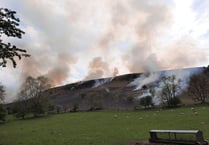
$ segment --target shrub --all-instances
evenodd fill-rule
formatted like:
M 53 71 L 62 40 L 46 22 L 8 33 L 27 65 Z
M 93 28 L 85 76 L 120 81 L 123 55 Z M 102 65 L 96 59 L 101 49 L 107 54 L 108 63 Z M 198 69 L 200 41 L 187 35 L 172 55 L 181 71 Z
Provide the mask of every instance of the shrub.
M 132 102 L 134 98 L 132 96 L 128 96 L 127 99 L 128 102 Z
M 174 97 L 170 99 L 169 99 L 167 103 L 168 105 L 168 107 L 174 107 L 178 106 L 181 102 L 179 98 L 178 97 Z
M 145 107 L 146 108 L 153 105 L 152 101 L 152 97 L 151 96 L 147 96 L 145 97 L 140 99 L 140 105 Z
M 76 102 L 75 104 L 73 104 L 72 112 L 77 112 L 79 108 L 79 106 Z
M 1 103 L 0 105 L 0 119 L 1 121 L 5 121 L 6 115 L 7 115 L 7 111 Z

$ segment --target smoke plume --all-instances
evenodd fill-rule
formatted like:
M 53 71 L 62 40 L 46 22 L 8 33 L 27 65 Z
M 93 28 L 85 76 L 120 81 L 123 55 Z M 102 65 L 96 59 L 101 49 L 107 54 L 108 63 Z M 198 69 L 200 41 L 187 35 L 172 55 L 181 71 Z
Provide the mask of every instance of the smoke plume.
M 88 80 L 94 78 L 100 78 L 104 76 L 106 72 L 110 72 L 109 71 L 108 63 L 103 61 L 101 57 L 95 57 L 89 64 L 89 68 L 88 66 L 89 71 L 87 77 L 86 75 L 85 80 Z
M 113 77 L 116 77 L 119 73 L 119 71 L 117 67 L 114 68 Z
M 62 81 L 66 80 L 70 74 L 71 70 L 71 65 L 75 63 L 76 61 L 76 59 L 72 56 L 68 54 L 66 54 L 62 53 L 64 54 L 59 54 L 56 61 L 54 65 L 56 67 L 54 67 L 50 70 L 49 71 L 46 75 L 46 77 L 50 78 L 52 80 L 53 84 L 54 85 L 58 85 L 62 83 Z
M 30 43 L 21 44 L 24 48 L 28 49 L 29 48 L 34 48 L 28 52 L 33 56 L 22 63 L 21 68 L 23 70 L 21 75 L 23 79 L 28 76 L 36 76 L 43 75 L 49 78 L 52 82 L 53 86 L 59 85 L 69 77 L 71 71 L 71 67 L 76 61 L 76 57 L 72 55 L 73 51 L 71 43 L 70 43 L 72 39 L 70 33 L 72 33 L 71 27 L 65 27 L 66 25 L 64 21 L 60 21 L 65 19 L 63 15 L 61 9 L 57 14 L 57 11 L 54 11 L 54 8 L 60 8 L 55 3 L 47 1 L 40 1 L 42 2 L 36 1 L 23 1 L 19 3 L 23 8 L 23 12 L 25 13 L 24 18 L 28 24 L 37 24 L 35 28 L 33 27 L 27 27 L 26 30 L 28 33 L 28 38 L 32 42 Z M 60 20 L 55 19 L 55 17 L 59 18 Z M 49 5 L 49 8 L 44 6 Z M 48 16 L 53 14 L 53 17 Z
M 136 16 L 135 32 L 136 36 L 136 42 L 135 44 L 124 57 L 126 61 L 127 66 L 131 72 L 136 72 L 149 71 L 147 72 L 155 71 L 160 68 L 162 67 L 160 62 L 158 59 L 157 54 L 154 53 L 157 39 L 161 33 L 162 34 L 169 26 L 171 21 L 171 13 L 167 6 L 160 3 L 149 2 L 143 1 L 135 1 L 132 6 L 134 8 L 138 10 L 138 16 L 139 14 L 138 20 Z
M 176 1 L 170 2 L 163 0 L 90 0 L 83 1 L 73 0 L 52 1 L 50 0 L 24 0 L 18 1 L 8 0 L 1 3 L 6 7 L 10 7 L 16 11 L 21 21 L 20 26 L 27 34 L 20 40 L 10 40 L 19 47 L 27 50 L 32 57 L 19 61 L 15 71 L 8 67 L 1 72 L 0 77 L 0 81 L 14 80 L 6 84 L 7 92 L 14 92 L 14 89 L 21 85 L 15 82 L 21 82 L 29 75 L 35 77 L 42 75 L 49 77 L 52 81 L 54 86 L 61 85 L 67 82 L 72 82 L 82 80 L 96 79 L 103 77 L 112 77 L 122 74 L 144 72 L 153 72 L 157 70 L 182 68 L 198 66 L 209 61 L 209 51 L 201 46 L 207 47 L 208 41 L 208 18 L 206 17 L 209 13 L 206 3 L 200 1 L 201 5 L 192 5 L 196 10 L 194 13 L 194 19 L 184 24 L 183 25 L 181 19 L 176 19 L 176 11 L 178 7 Z M 203 7 L 200 12 L 198 6 Z M 184 30 L 190 24 L 189 28 Z M 191 9 L 188 5 L 187 9 Z

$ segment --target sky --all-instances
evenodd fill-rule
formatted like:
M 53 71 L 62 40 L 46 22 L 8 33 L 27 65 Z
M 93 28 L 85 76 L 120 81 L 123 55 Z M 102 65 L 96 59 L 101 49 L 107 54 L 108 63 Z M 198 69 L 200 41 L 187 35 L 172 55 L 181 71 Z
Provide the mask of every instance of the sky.
M 152 72 L 161 70 L 185 68 L 209 65 L 209 0 L 0 0 L 1 7 L 5 7 L 17 11 L 16 15 L 20 20 L 20 27 L 25 33 L 22 39 L 9 38 L 3 37 L 4 42 L 11 42 L 19 47 L 27 50 L 31 57 L 20 60 L 16 59 L 18 63 L 17 68 L 13 68 L 10 62 L 6 68 L 0 68 L 0 82 L 5 86 L 7 95 L 5 101 L 10 102 L 14 100 L 21 85 L 27 76 L 31 76 L 35 77 L 43 75 L 52 80 L 52 86 L 58 86 L 74 82 L 106 77 L 113 77 L 119 75 L 130 73 L 147 72 Z

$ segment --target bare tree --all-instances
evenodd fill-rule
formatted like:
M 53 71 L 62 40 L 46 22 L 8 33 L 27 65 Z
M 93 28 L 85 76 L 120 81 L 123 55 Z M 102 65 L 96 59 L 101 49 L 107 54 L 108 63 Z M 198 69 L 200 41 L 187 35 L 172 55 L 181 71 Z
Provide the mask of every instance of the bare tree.
M 196 74 L 192 76 L 191 75 L 189 86 L 188 88 L 188 92 L 195 102 L 196 101 L 201 102 L 203 105 L 206 101 L 206 100 L 209 96 L 209 79 L 207 75 L 203 73 L 199 74 Z
M 34 115 L 34 117 L 36 117 L 41 114 L 43 114 L 47 111 L 49 104 L 48 98 L 47 97 L 43 95 L 43 92 L 49 88 L 50 88 L 50 84 L 48 78 L 44 77 L 45 76 L 42 76 L 38 77 L 39 78 L 33 80 L 31 86 L 32 90 L 31 91 L 31 95 L 33 96 L 31 100 L 32 102 L 32 111 Z
M 180 100 L 177 97 L 177 95 L 179 92 L 181 88 L 180 89 L 180 84 L 181 80 L 179 79 L 178 81 L 174 75 L 170 76 L 164 77 L 162 79 L 162 88 L 160 92 L 160 96 L 163 104 L 166 106 L 171 107 L 176 106 L 179 102 L 180 104 Z
M 50 85 L 49 81 L 46 77 L 42 76 L 38 77 L 39 78 L 34 78 L 30 76 L 28 78 L 27 76 L 25 83 L 23 84 L 19 98 L 20 101 L 18 101 L 23 103 L 24 104 L 20 107 L 24 107 L 19 111 L 24 111 L 24 109 L 27 109 L 29 104 L 30 111 L 33 113 L 34 117 L 36 117 L 40 115 L 45 113 L 47 111 L 49 104 L 48 98 L 47 97 L 42 94 L 44 94 L 43 92 L 50 87 Z

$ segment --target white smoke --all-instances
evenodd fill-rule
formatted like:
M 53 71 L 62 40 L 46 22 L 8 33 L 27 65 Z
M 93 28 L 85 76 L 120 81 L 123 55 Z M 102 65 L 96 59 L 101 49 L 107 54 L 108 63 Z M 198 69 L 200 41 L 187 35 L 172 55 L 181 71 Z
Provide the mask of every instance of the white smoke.
M 148 96 L 152 96 L 152 100 L 152 102 L 154 105 L 158 105 L 162 102 L 161 101 L 159 97 L 155 95 L 156 96 L 153 96 L 152 95 L 150 91 L 150 89 L 147 89 L 143 90 L 141 95 L 140 95 L 135 99 L 137 99 L 141 100 L 139 99 L 144 98 Z
M 155 73 L 153 72 L 154 73 L 149 73 L 145 74 L 147 73 L 141 75 L 129 84 L 127 85 L 130 86 L 135 86 L 135 89 L 133 90 L 138 90 L 142 88 L 142 86 L 152 83 L 158 80 L 160 76 L 160 73 L 156 72 Z
M 105 90 L 108 94 L 110 91 L 110 89 L 109 88 L 105 88 Z
M 191 14 L 184 8 L 190 8 L 189 3 L 194 3 L 191 1 L 178 2 L 171 3 L 164 0 L 86 0 L 88 1 L 68 0 L 55 1 L 49 0 L 22 0 L 18 1 L 10 0 L 0 0 L 1 6 L 10 8 L 17 11 L 17 16 L 21 21 L 20 26 L 26 33 L 22 39 L 14 43 L 21 48 L 26 49 L 31 56 L 30 58 L 19 61 L 16 70 L 8 67 L 3 69 L 0 74 L 0 80 L 7 89 L 8 101 L 12 99 L 23 81 L 28 75 L 36 77 L 44 74 L 52 80 L 55 86 L 74 81 L 95 79 L 130 73 L 136 73 L 144 71 L 152 71 L 204 65 L 209 61 L 209 53 L 207 48 L 208 40 L 208 18 L 204 16 L 209 14 L 208 7 L 208 2 L 198 0 L 194 2 L 195 7 L 201 6 L 201 11 L 194 14 L 194 21 L 190 19 L 176 19 L 175 14 L 175 8 L 178 12 L 179 18 L 183 16 L 190 18 Z M 193 37 L 195 33 L 199 33 L 197 37 Z M 183 8 L 183 13 L 177 8 Z
M 103 79 L 95 80 L 95 84 L 94 85 L 92 88 L 96 88 L 103 85 L 104 84 L 109 83 L 113 80 L 112 76 L 111 78 L 107 78 Z
M 149 89 L 145 90 L 144 89 L 142 95 L 138 96 L 137 99 L 139 99 L 144 98 L 148 96 L 152 96 L 152 95 L 149 91 Z
M 159 95 L 162 89 L 163 83 L 161 80 L 162 77 L 175 76 L 176 79 L 175 80 L 176 82 L 180 80 L 180 88 L 179 92 L 176 93 L 180 94 L 183 91 L 187 89 L 189 81 L 190 76 L 194 74 L 200 73 L 203 69 L 201 68 L 194 68 L 190 69 L 184 69 L 165 71 L 150 73 L 141 75 L 129 84 L 127 85 L 129 86 L 133 86 L 135 87 L 134 91 L 138 90 L 142 90 L 142 93 L 143 94 L 139 95 L 136 99 L 139 99 L 143 98 L 147 96 L 152 96 L 152 100 L 154 104 L 155 105 L 159 105 L 161 101 L 161 100 L 159 97 Z M 150 88 L 146 89 L 141 88 L 145 85 L 147 86 L 151 85 L 155 92 L 153 97 L 153 95 L 150 91 Z
M 167 71 L 163 74 L 167 77 L 170 76 L 174 76 L 176 77 L 176 81 L 181 80 L 180 83 L 180 87 L 182 91 L 186 89 L 187 89 L 189 81 L 191 75 L 199 73 L 202 71 L 202 68 L 193 68 L 191 69 L 180 69 L 168 71 Z
M 133 86 L 136 88 L 133 90 L 138 90 L 142 88 L 142 86 L 150 84 L 155 82 L 160 81 L 161 77 L 165 77 L 172 76 L 174 75 L 176 78 L 176 80 L 181 80 L 180 86 L 182 89 L 186 89 L 187 88 L 189 79 L 192 74 L 194 74 L 198 73 L 202 71 L 202 68 L 193 68 L 191 69 L 181 69 L 165 71 L 155 72 L 150 73 L 146 73 L 141 75 L 133 81 L 127 85 L 129 86 Z M 159 82 L 158 84 L 160 84 Z

